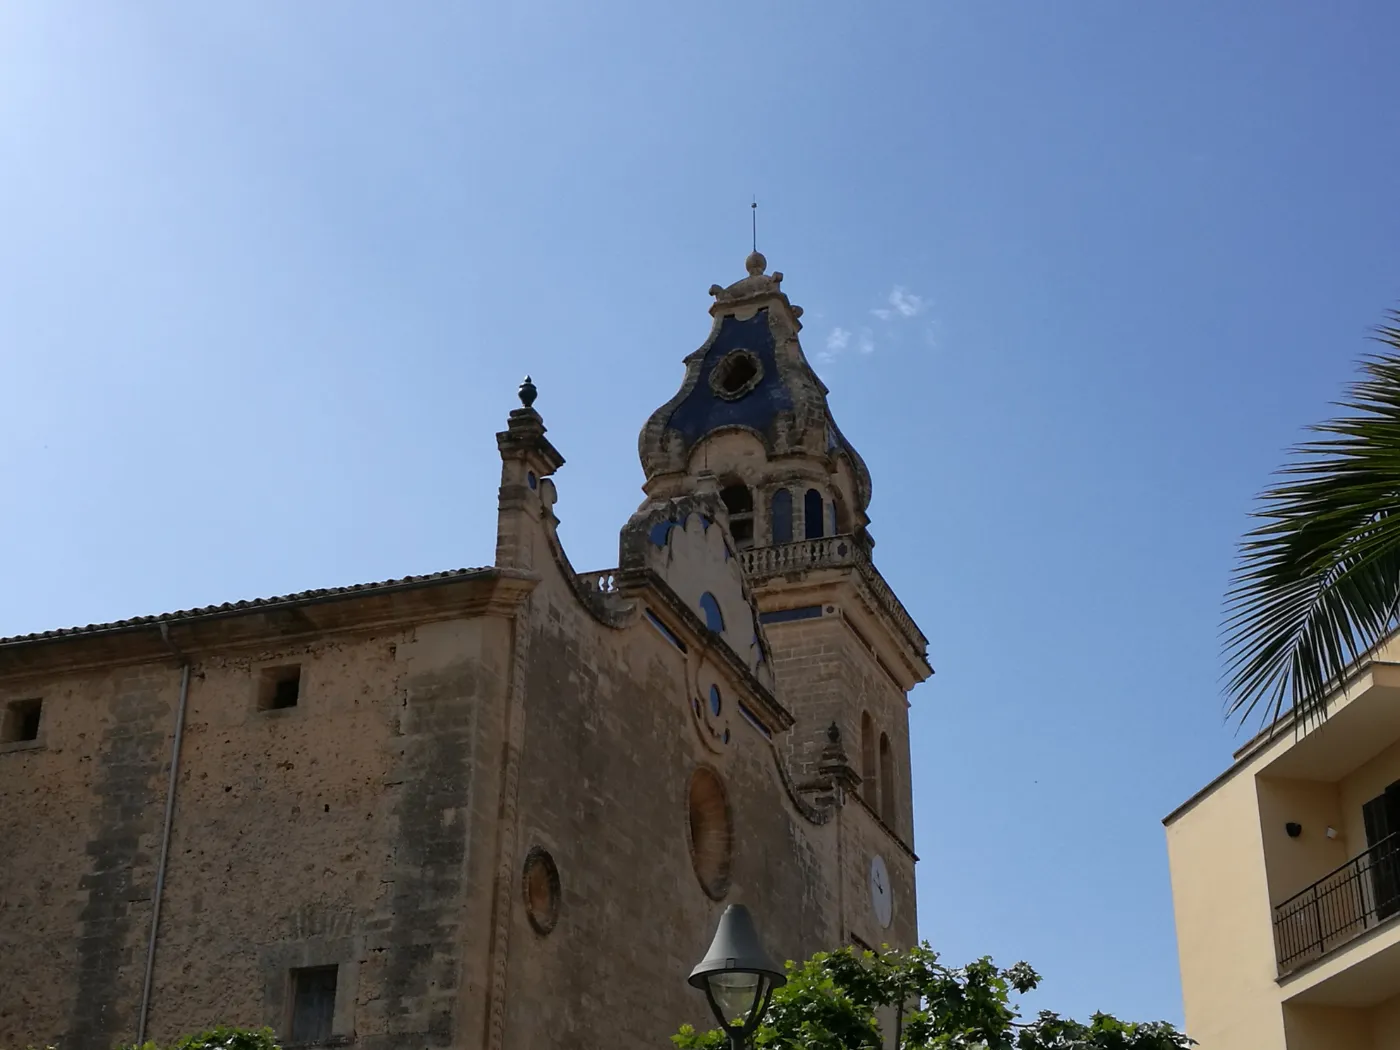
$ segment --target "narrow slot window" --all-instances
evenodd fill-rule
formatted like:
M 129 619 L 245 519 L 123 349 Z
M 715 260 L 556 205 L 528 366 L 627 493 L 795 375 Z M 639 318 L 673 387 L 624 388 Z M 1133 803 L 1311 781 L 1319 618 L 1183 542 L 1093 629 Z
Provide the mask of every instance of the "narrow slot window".
M 862 794 L 873 810 L 879 811 L 879 794 L 877 780 L 876 751 L 876 741 L 873 721 L 868 712 L 863 712 L 861 720 L 861 762 Z
M 882 820 L 893 829 L 896 821 L 895 776 L 892 748 L 887 733 L 881 733 L 879 740 L 880 788 L 879 809 Z

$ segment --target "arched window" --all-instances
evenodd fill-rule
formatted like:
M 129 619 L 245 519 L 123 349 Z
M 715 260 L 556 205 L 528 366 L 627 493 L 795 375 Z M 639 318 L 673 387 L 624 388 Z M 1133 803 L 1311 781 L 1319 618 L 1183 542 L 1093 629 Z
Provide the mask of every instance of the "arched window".
M 840 496 L 834 496 L 832 501 L 833 535 L 846 535 L 852 532 L 850 517 L 845 504 Z
M 861 719 L 861 762 L 862 794 L 865 800 L 878 812 L 878 796 L 875 734 L 873 720 L 868 712 L 863 712 Z
M 879 810 L 882 820 L 893 829 L 896 820 L 894 785 L 894 770 L 892 749 L 887 734 L 881 732 L 879 744 L 880 786 L 880 805 Z
M 824 534 L 823 509 L 823 501 L 821 493 L 815 489 L 807 489 L 804 500 L 804 535 L 806 539 L 821 538 Z
M 790 543 L 793 539 L 792 500 L 791 493 L 785 487 L 774 492 L 771 500 L 772 542 L 776 544 Z
M 724 621 L 720 607 L 712 593 L 707 591 L 702 594 L 699 600 L 699 605 L 705 617 L 708 628 L 715 633 L 722 633 L 724 629 Z
M 721 490 L 720 496 L 729 514 L 730 524 L 730 531 L 738 547 L 745 549 L 753 546 L 754 536 L 753 513 L 753 500 L 751 491 L 743 483 L 734 483 Z

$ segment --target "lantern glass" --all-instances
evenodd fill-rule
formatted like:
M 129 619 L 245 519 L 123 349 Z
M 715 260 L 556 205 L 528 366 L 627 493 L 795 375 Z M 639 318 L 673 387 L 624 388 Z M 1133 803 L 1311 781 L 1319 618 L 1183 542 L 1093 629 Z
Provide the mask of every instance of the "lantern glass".
M 746 1026 L 762 991 L 762 978 L 753 972 L 716 972 L 709 977 L 709 986 L 720 1023 L 727 1028 Z

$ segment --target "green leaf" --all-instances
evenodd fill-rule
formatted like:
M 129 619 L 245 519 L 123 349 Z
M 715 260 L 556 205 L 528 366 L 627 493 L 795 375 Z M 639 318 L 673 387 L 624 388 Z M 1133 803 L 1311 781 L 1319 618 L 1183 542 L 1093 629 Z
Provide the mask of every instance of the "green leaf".
M 880 1050 L 886 1045 L 879 1018 L 882 1011 L 897 1017 L 900 1050 L 1185 1050 L 1192 1042 L 1169 1024 L 1130 1024 L 1099 1013 L 1086 1025 L 1042 1012 L 1034 1022 L 1023 1024 L 1010 996 L 1030 991 L 1040 983 L 1039 975 L 1024 961 L 1004 970 L 985 957 L 960 968 L 945 967 L 926 943 L 903 952 L 859 953 L 849 949 L 817 954 L 801 965 L 787 964 L 788 983 L 774 994 L 772 1004 L 753 1041 L 757 1050 Z M 699 1035 L 687 1026 L 672 1040 L 682 1050 L 706 1050 L 727 1045 L 719 1030 Z
M 1327 699 L 1347 670 L 1396 626 L 1400 595 L 1400 368 L 1400 327 L 1381 327 L 1376 336 L 1390 351 L 1363 361 L 1364 376 L 1341 406 L 1350 413 L 1311 428 L 1321 436 L 1294 449 L 1295 461 L 1278 472 L 1281 480 L 1263 494 L 1258 525 L 1246 535 L 1227 600 L 1225 629 L 1227 710 L 1243 721 L 1259 708 L 1266 722 L 1274 725 L 1291 709 L 1301 730 L 1327 716 Z

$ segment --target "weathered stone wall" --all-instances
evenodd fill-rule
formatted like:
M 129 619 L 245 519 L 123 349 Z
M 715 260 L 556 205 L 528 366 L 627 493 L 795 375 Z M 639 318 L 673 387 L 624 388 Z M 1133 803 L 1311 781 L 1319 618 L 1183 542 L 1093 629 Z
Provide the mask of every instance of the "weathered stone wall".
M 778 692 L 797 720 L 787 739 L 787 760 L 799 785 L 818 778 L 827 726 L 837 724 L 849 763 L 860 773 L 863 711 L 871 714 L 876 752 L 874 782 L 866 780 L 859 786 L 859 798 L 844 809 L 841 815 L 843 887 L 847 925 L 842 938 L 853 933 L 868 945 L 909 945 L 917 938 L 914 878 L 907 708 L 906 695 L 876 662 L 844 620 L 838 605 L 822 604 L 831 611 L 822 617 L 768 625 L 766 631 L 772 651 Z M 870 903 L 869 868 L 872 855 L 878 852 L 886 862 L 894 891 L 894 917 L 888 929 L 878 927 Z M 880 820 L 878 739 L 882 731 L 888 735 L 894 764 L 895 821 L 888 827 Z
M 0 1046 L 63 1039 L 66 1046 L 107 1048 L 130 1030 L 139 1000 L 159 840 L 166 754 L 179 682 L 179 670 L 157 666 L 85 673 L 62 681 L 17 680 L 0 686 L 0 702 L 32 697 L 43 699 L 39 746 L 0 752 L 0 1008 Z
M 433 623 L 370 637 L 338 637 L 290 648 L 194 659 L 148 1029 L 158 1041 L 218 1022 L 287 1027 L 290 967 L 339 965 L 335 1031 L 372 1048 L 460 1045 L 462 1029 L 480 1029 L 487 952 L 476 928 L 488 923 L 491 847 L 498 798 L 499 740 L 509 654 L 509 620 L 486 617 Z M 44 696 L 44 747 L 0 754 L 0 824 L 7 847 L 0 859 L 0 1046 L 60 1041 L 66 1050 L 102 1050 L 135 1037 L 180 673 L 170 665 L 26 684 L 23 695 Z M 301 664 L 300 698 L 294 708 L 260 711 L 255 700 L 263 666 Z
M 839 616 L 832 605 L 833 612 L 823 617 L 766 625 L 765 630 L 771 649 L 777 690 L 798 723 L 784 742 L 785 757 L 794 778 L 804 784 L 817 776 L 827 729 L 833 722 L 840 728 L 843 742 L 853 763 L 857 760 L 860 710 L 847 690 L 848 643 L 843 637 Z
M 681 1022 L 711 1023 L 703 997 L 685 979 L 708 945 L 721 910 L 731 901 L 749 904 L 773 955 L 796 959 L 839 942 L 834 825 L 818 826 L 801 817 L 783 787 L 769 742 L 737 713 L 729 719 L 730 744 L 713 749 L 704 745 L 690 704 L 697 678 L 686 666 L 697 654 L 682 654 L 645 620 L 619 632 L 594 622 L 562 586 L 545 582 L 533 594 L 523 759 L 520 783 L 518 857 L 538 845 L 550 851 L 558 866 L 563 899 L 557 924 L 549 934 L 537 933 L 518 899 L 511 928 L 506 1047 L 663 1047 Z M 688 794 L 691 775 L 700 764 L 717 771 L 726 789 L 734 827 L 733 864 L 728 892 L 718 902 L 707 895 L 692 867 L 688 828 Z M 726 682 L 730 703 L 739 697 Z
M 338 990 L 338 1029 L 372 1047 L 450 1044 L 465 962 L 461 952 L 469 845 L 484 803 L 488 827 L 494 800 L 492 731 L 504 691 L 504 621 L 482 619 L 428 624 L 384 637 L 349 640 L 204 664 L 192 695 L 160 948 L 152 1029 L 158 1036 L 188 1029 L 191 1019 L 240 1019 L 285 1028 L 289 968 L 339 964 Z M 286 711 L 256 711 L 254 699 L 260 665 L 302 662 L 302 698 Z

